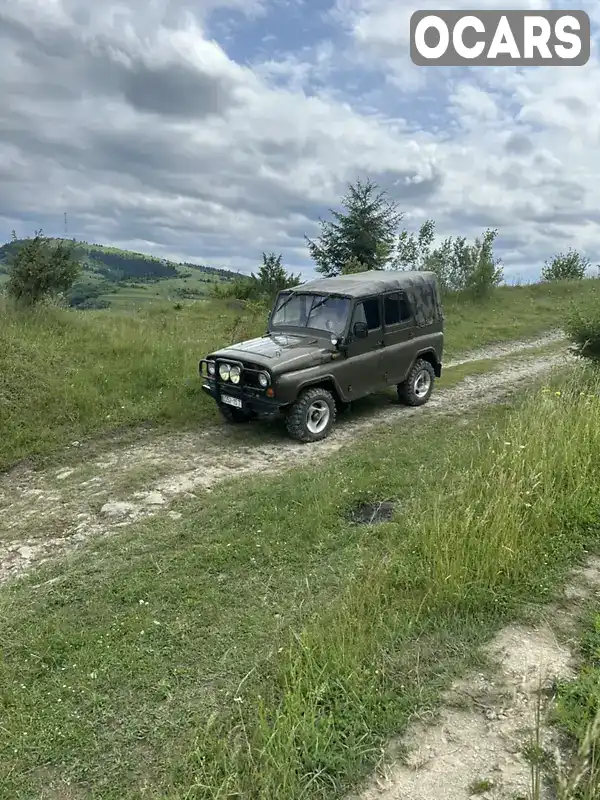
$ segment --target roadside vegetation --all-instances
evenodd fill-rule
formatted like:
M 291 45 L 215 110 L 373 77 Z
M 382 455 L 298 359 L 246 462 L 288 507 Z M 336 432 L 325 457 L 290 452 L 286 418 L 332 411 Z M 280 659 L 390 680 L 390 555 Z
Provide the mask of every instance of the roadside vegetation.
M 579 672 L 575 680 L 561 682 L 557 688 L 557 696 L 551 720 L 565 736 L 568 754 L 566 759 L 562 757 L 558 777 L 556 768 L 552 770 L 558 778 L 558 800 L 596 800 L 600 795 L 600 608 L 596 600 L 586 615 L 579 649 L 580 663 Z
M 596 282 L 589 286 L 588 290 L 575 304 L 571 304 L 566 318 L 565 329 L 574 345 L 575 351 L 581 356 L 597 362 L 600 360 L 600 296 Z
M 385 741 L 403 731 L 411 715 L 432 708 L 450 677 L 475 659 L 476 648 L 499 626 L 519 616 L 525 603 L 548 600 L 575 562 L 599 545 L 600 376 L 590 367 L 578 366 L 507 405 L 480 410 L 461 421 L 439 417 L 407 426 L 399 422 L 308 471 L 227 483 L 203 498 L 182 503 L 180 521 L 163 516 L 132 527 L 56 567 L 42 567 L 35 576 L 0 591 L 2 718 L 0 733 L 0 783 L 7 797 L 38 797 L 42 788 L 108 800 L 148 797 L 189 798 L 338 798 L 376 764 Z M 394 503 L 393 517 L 373 527 L 351 521 L 360 504 Z

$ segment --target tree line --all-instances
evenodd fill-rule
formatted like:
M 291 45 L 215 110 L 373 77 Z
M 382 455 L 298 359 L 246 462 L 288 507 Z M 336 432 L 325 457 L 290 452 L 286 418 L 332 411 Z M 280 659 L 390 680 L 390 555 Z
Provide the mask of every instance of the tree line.
M 305 237 L 309 253 L 319 274 L 325 277 L 375 270 L 419 270 L 435 272 L 442 292 L 463 292 L 482 298 L 504 280 L 502 261 L 494 255 L 494 243 L 499 231 L 489 228 L 471 243 L 464 237 L 448 237 L 435 247 L 435 221 L 425 220 L 417 232 L 410 233 L 401 227 L 405 215 L 374 182 L 368 179 L 351 184 L 341 201 L 341 210 L 330 209 L 331 220 L 320 220 L 321 235 L 314 239 Z M 281 255 L 263 253 L 263 260 L 256 274 L 239 278 L 227 286 L 217 288 L 214 294 L 244 300 L 272 299 L 279 291 L 300 284 L 300 277 L 287 272 L 283 266 Z M 544 264 L 541 278 L 545 281 L 584 279 L 590 264 L 590 260 L 571 248 L 567 253 L 559 253 Z
M 341 210 L 330 209 L 330 220 L 319 219 L 320 235 L 314 239 L 305 236 L 308 251 L 319 274 L 325 277 L 375 270 L 424 270 L 436 273 L 442 293 L 460 292 L 483 298 L 502 282 L 504 277 L 502 262 L 493 252 L 498 230 L 488 229 L 471 243 L 464 237 L 448 237 L 435 247 L 435 224 L 433 220 L 425 220 L 418 231 L 410 233 L 401 227 L 405 215 L 379 186 L 369 179 L 351 184 L 341 200 Z M 4 268 L 9 276 L 6 293 L 20 304 L 33 306 L 49 296 L 69 292 L 81 271 L 81 254 L 74 242 L 48 239 L 38 230 L 33 237 L 19 241 L 13 231 L 13 241 L 4 248 L 6 252 Z M 270 302 L 280 290 L 300 285 L 302 277 L 287 271 L 282 262 L 282 255 L 264 253 L 257 271 L 215 287 L 212 295 L 250 302 Z M 559 253 L 544 264 L 541 276 L 543 281 L 582 280 L 590 266 L 590 260 L 571 247 L 567 253 Z M 101 260 L 112 273 L 114 268 L 110 254 L 102 253 Z

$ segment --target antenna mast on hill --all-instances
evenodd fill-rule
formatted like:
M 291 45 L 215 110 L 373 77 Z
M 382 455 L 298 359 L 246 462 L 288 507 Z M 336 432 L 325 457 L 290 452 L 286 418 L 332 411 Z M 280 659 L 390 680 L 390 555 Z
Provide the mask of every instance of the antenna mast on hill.
M 64 235 L 65 239 L 69 237 L 67 237 L 68 231 L 67 214 L 65 211 L 64 216 Z

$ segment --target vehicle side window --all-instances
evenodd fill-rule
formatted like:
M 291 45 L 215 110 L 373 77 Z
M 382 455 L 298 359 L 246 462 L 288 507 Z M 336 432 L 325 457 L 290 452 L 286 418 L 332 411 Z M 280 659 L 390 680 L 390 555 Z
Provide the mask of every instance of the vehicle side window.
M 393 293 L 389 294 L 384 297 L 384 317 L 386 326 L 390 326 L 403 323 L 409 321 L 412 317 L 412 311 L 407 296 L 401 292 L 399 293 Z
M 367 324 L 369 330 L 375 330 L 381 327 L 381 323 L 379 305 L 379 298 L 370 298 L 360 302 L 356 306 L 353 317 L 353 324 L 357 322 L 362 322 Z

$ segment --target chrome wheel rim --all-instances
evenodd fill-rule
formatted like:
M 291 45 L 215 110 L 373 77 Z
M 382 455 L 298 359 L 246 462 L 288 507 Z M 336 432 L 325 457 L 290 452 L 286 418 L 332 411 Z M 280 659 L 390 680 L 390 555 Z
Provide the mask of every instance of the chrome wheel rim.
M 427 370 L 421 370 L 415 378 L 414 387 L 415 395 L 420 399 L 426 396 L 430 389 L 431 385 L 431 376 Z
M 315 400 L 308 409 L 307 414 L 307 422 L 306 422 L 308 430 L 311 434 L 319 434 L 324 430 L 329 422 L 331 413 L 329 406 L 324 400 Z

